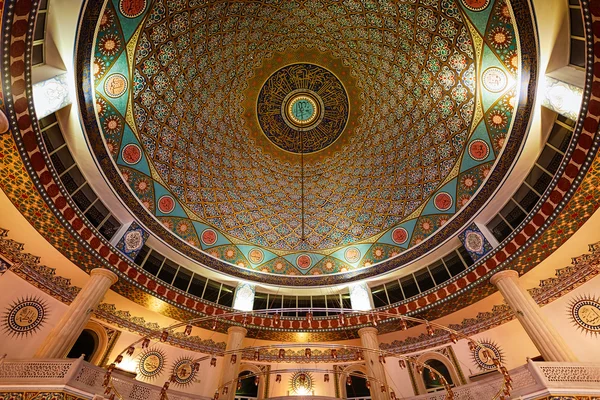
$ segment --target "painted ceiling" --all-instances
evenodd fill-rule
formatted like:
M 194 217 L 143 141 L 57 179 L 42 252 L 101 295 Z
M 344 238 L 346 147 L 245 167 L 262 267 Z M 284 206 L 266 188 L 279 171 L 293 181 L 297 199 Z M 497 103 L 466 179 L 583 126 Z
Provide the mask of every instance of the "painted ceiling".
M 210 2 L 190 0 L 108 0 L 99 14 L 91 63 L 94 86 L 87 106 L 95 109 L 97 121 L 85 121 L 89 143 L 107 179 L 140 222 L 172 246 L 215 269 L 234 273 L 236 267 L 283 276 L 332 274 L 379 266 L 379 273 L 388 269 L 386 263 L 403 255 L 408 261 L 456 234 L 490 196 L 516 160 L 526 130 L 528 115 L 518 124 L 514 123 L 527 97 L 518 84 L 522 60 L 511 5 L 504 0 L 450 0 L 279 2 Z

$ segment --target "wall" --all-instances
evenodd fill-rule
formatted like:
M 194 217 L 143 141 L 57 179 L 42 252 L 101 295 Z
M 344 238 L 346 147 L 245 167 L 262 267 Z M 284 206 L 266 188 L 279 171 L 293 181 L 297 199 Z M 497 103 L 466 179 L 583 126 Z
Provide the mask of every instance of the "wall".
M 0 315 L 3 328 L 0 332 L 0 355 L 5 354 L 10 358 L 28 358 L 32 356 L 43 340 L 65 311 L 67 306 L 31 285 L 10 271 L 0 277 L 0 302 L 3 306 Z M 543 311 L 572 348 L 580 361 L 594 361 L 600 358 L 600 346 L 598 346 L 598 337 L 582 331 L 573 324 L 568 314 L 569 306 L 572 300 L 584 296 L 600 297 L 600 275 L 557 300 L 543 307 Z M 474 336 L 475 340 L 487 340 L 497 343 L 502 350 L 506 365 L 509 369 L 525 364 L 527 357 L 537 357 L 539 353 L 516 319 Z M 37 297 L 48 305 L 47 319 L 40 329 L 26 336 L 11 335 L 6 325 L 6 312 L 14 302 L 27 297 Z M 209 367 L 208 359 L 201 364 L 201 370 L 193 384 L 183 387 L 177 384 L 172 384 L 172 389 L 208 396 L 212 396 L 217 385 L 221 370 L 227 367 L 219 357 L 216 367 Z M 170 377 L 174 363 L 179 359 L 185 357 L 195 358 L 200 355 L 166 344 L 153 342 L 152 347 L 163 351 L 167 360 L 163 372 L 150 381 L 140 376 L 141 380 L 161 386 Z M 388 358 L 385 365 L 388 383 L 400 398 L 414 395 L 408 371 L 400 368 L 396 360 Z M 459 343 L 451 345 L 459 368 L 467 379 L 471 375 L 483 372 L 474 361 L 466 341 L 462 339 Z M 315 395 L 324 396 L 335 396 L 334 376 L 330 373 L 330 383 L 323 382 L 323 372 L 314 372 Z M 108 359 L 113 361 L 118 353 L 140 338 L 137 334 L 115 327 L 122 332 Z M 269 397 L 284 396 L 288 394 L 290 374 L 282 374 L 282 383 L 276 383 L 274 374 L 270 380 Z M 272 364 L 271 369 L 333 368 L 333 364 L 304 364 L 282 363 Z M 389 343 L 395 340 L 403 340 L 407 335 L 420 335 L 420 328 L 412 328 L 408 331 L 382 335 L 379 343 Z M 204 339 L 213 338 L 217 341 L 225 336 L 213 332 L 194 328 L 193 335 L 198 335 Z M 137 350 L 132 359 L 126 358 L 120 366 L 125 369 L 135 371 L 136 358 L 141 350 Z M 244 346 L 267 345 L 268 341 L 253 339 L 245 339 Z M 340 344 L 359 344 L 357 340 L 340 342 Z M 147 311 L 145 318 L 153 314 Z M 132 312 L 133 317 L 138 315 Z

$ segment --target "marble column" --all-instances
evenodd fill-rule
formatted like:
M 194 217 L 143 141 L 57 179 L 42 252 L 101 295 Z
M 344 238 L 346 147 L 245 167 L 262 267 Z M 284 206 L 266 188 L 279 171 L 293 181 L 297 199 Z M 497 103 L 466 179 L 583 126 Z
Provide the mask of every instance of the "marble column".
M 389 400 L 389 392 L 388 387 L 383 393 L 381 390 L 381 383 L 387 384 L 384 365 L 379 360 L 379 352 L 378 332 L 376 328 L 372 327 L 367 327 L 359 330 L 358 333 L 361 339 L 362 347 L 369 349 L 376 350 L 375 352 L 371 351 L 363 351 L 366 366 L 369 376 L 378 379 L 379 382 L 372 380 L 370 381 L 371 385 L 371 398 L 374 400 Z
M 67 355 L 77 340 L 89 320 L 91 314 L 100 303 L 110 287 L 117 282 L 117 275 L 106 269 L 98 268 L 91 271 L 89 280 L 76 297 L 58 323 L 51 331 L 35 354 L 35 358 L 61 358 Z
M 241 362 L 242 352 L 225 355 L 222 361 L 224 364 L 221 368 L 221 375 L 219 383 L 220 388 L 229 381 L 228 392 L 224 395 L 221 388 L 220 397 L 221 400 L 233 400 L 237 389 L 237 379 Z M 228 329 L 228 338 L 226 347 L 226 351 L 232 351 L 241 349 L 243 341 L 247 333 L 247 329 L 237 326 L 233 326 Z M 232 364 L 232 356 L 235 355 L 236 360 Z
M 569 347 L 544 314 L 539 306 L 527 291 L 518 283 L 519 273 L 513 270 L 507 270 L 496 273 L 489 281 L 497 287 L 532 341 L 543 357 L 545 361 L 566 362 L 575 362 L 577 359 Z

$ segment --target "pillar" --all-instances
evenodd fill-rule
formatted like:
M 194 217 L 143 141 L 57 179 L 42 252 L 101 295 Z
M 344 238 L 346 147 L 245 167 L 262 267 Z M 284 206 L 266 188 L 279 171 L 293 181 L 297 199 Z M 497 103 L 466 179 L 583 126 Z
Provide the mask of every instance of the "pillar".
M 91 271 L 89 280 L 76 297 L 58 323 L 51 331 L 35 354 L 35 358 L 61 358 L 66 356 L 77 340 L 83 330 L 89 319 L 91 314 L 101 301 L 110 287 L 118 280 L 117 276 L 112 272 L 106 269 L 98 268 Z
M 379 359 L 379 346 L 377 334 L 378 332 L 376 328 L 372 327 L 368 327 L 359 329 L 358 333 L 361 339 L 362 348 L 373 350 L 376 351 L 365 351 L 363 352 L 368 375 L 377 379 L 382 383 L 387 384 L 384 366 Z M 371 380 L 371 398 L 374 400 L 387 400 L 389 397 L 389 391 L 387 387 L 385 392 L 381 392 L 381 383 Z
M 575 356 L 564 340 L 552 325 L 544 314 L 539 306 L 527 291 L 518 283 L 519 273 L 513 270 L 507 270 L 496 273 L 489 281 L 497 287 L 532 341 L 543 357 L 545 361 L 566 362 L 573 362 L 577 361 Z
M 244 282 L 240 282 L 237 287 L 235 293 L 233 305 L 232 309 L 243 311 L 252 311 L 254 305 L 255 293 L 256 285 Z
M 366 283 L 362 282 L 363 283 L 356 283 L 349 286 L 349 290 L 351 303 L 352 310 L 367 311 L 373 309 L 370 290 Z
M 241 362 L 242 354 L 237 352 L 230 355 L 226 355 L 223 359 L 224 364 L 221 369 L 221 377 L 219 383 L 219 387 L 222 387 L 225 383 L 230 382 L 227 393 L 223 394 L 221 388 L 220 396 L 219 398 L 223 400 L 233 400 L 237 389 L 237 380 L 239 373 L 239 369 Z M 228 329 L 228 338 L 226 347 L 226 351 L 229 351 L 241 349 L 243 341 L 247 333 L 247 329 L 237 326 L 233 326 Z M 233 354 L 237 355 L 235 363 L 230 362 Z

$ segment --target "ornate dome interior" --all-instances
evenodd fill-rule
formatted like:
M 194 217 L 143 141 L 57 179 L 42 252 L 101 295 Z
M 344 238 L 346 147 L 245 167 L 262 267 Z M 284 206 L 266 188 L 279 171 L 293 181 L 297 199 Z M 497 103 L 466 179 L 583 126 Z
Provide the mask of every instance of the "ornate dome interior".
M 358 2 L 235 2 L 212 4 L 191 1 L 133 2 L 129 13 L 125 5 L 101 4 L 86 11 L 98 26 L 81 26 L 83 37 L 94 36 L 92 54 L 81 54 L 82 82 L 89 82 L 84 71 L 92 71 L 89 90 L 81 95 L 91 113 L 86 115 L 86 137 L 110 186 L 144 226 L 170 246 L 217 271 L 270 283 L 291 283 L 289 276 L 313 276 L 308 285 L 329 284 L 391 271 L 419 257 L 458 234 L 490 198 L 518 158 L 531 113 L 526 100 L 536 81 L 522 78 L 522 64 L 520 37 L 532 37 L 525 24 L 517 31 L 512 6 L 499 0 L 477 6 L 465 1 L 429 0 L 362 4 Z M 294 110 L 306 104 L 306 117 L 297 118 Z
M 598 395 L 600 311 L 600 158 L 596 155 L 600 146 L 600 5 L 588 0 L 1 0 L 0 170 L 0 356 L 0 400 L 142 400 L 261 400 L 313 396 L 319 399 L 381 400 L 458 398 L 550 400 L 562 399 L 595 400 Z

